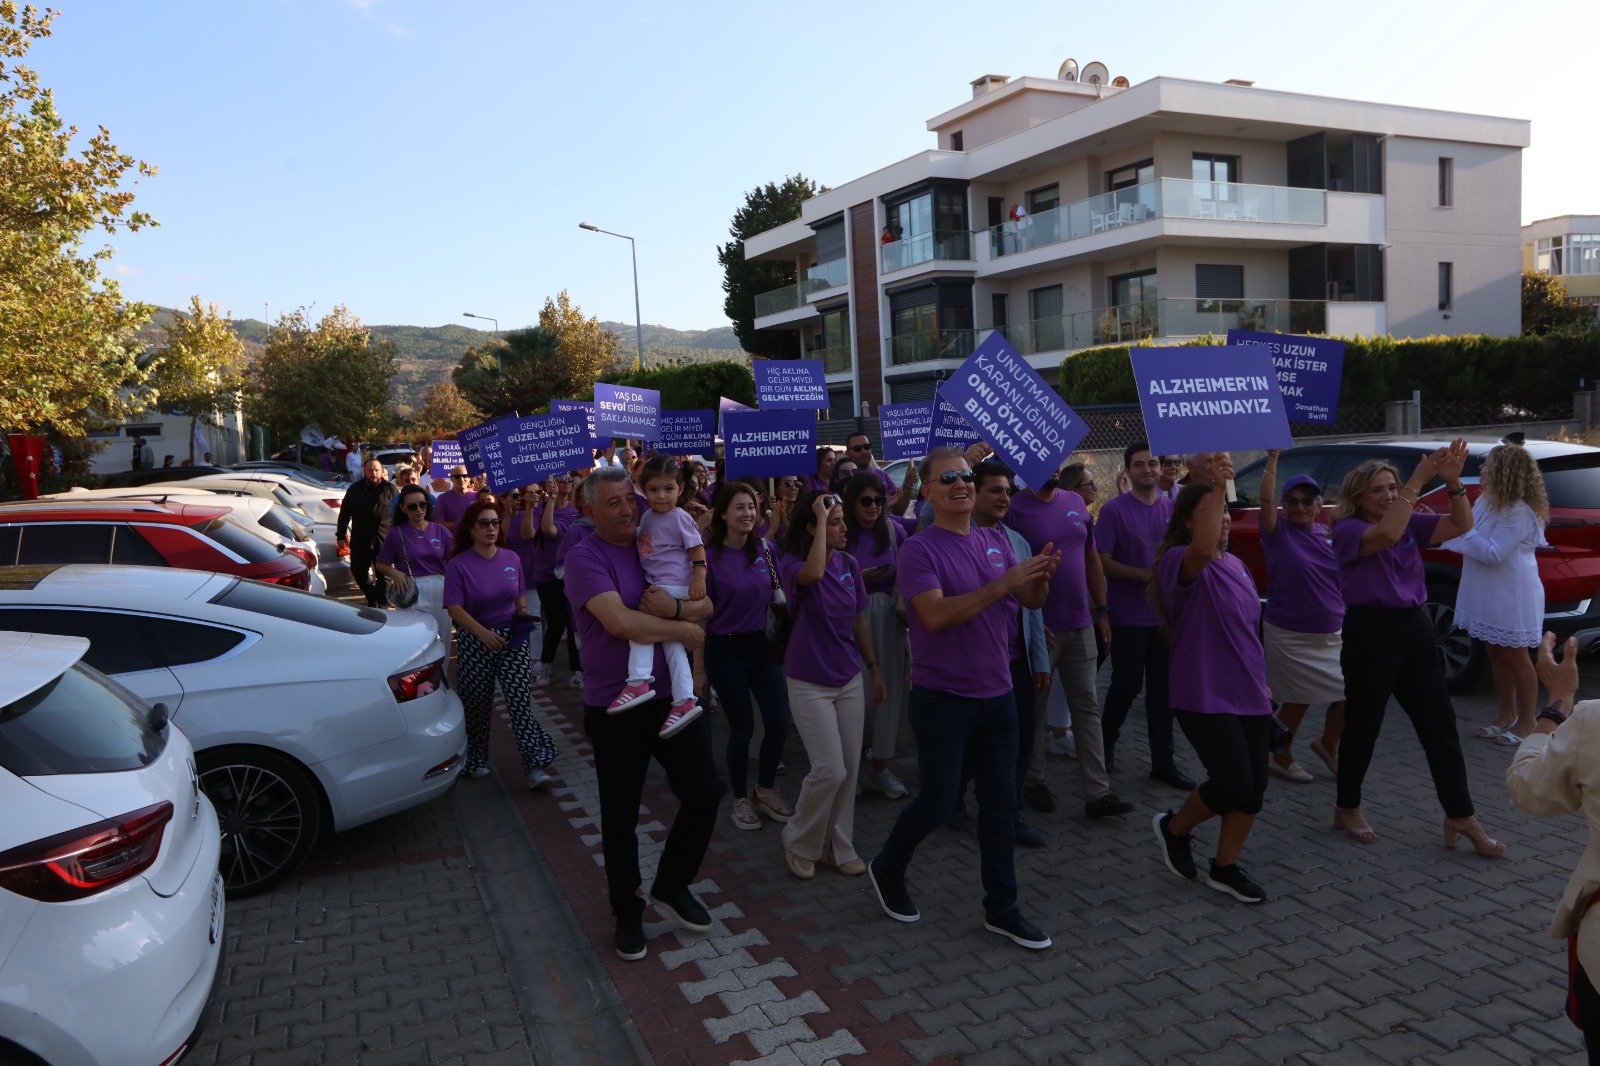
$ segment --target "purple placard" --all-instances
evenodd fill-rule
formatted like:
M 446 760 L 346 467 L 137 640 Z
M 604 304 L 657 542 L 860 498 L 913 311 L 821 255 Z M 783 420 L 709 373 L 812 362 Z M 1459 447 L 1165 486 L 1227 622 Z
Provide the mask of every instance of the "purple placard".
M 1008 464 L 1024 484 L 1032 486 L 1044 485 L 1088 433 L 1088 427 L 998 331 L 991 332 L 953 376 L 939 386 L 939 396 L 956 406 L 964 418 L 994 449 L 996 457 Z
M 497 431 L 495 419 L 491 419 L 461 431 L 457 435 L 462 447 L 462 463 L 466 466 L 469 476 L 480 477 L 487 475 L 480 442 L 487 438 L 494 436 Z
M 1193 347 L 1131 348 L 1130 354 L 1151 450 L 1157 454 L 1190 454 L 1199 452 L 1286 448 L 1293 445 L 1285 406 L 1269 352 L 1261 346 Z
M 709 409 L 697 410 L 666 410 L 661 413 L 660 426 L 657 439 L 649 443 L 648 447 L 670 455 L 698 455 L 713 447 L 717 412 Z
M 728 411 L 749 411 L 755 409 L 726 397 L 719 397 L 719 435 L 725 436 L 725 417 Z
M 448 478 L 450 471 L 456 466 L 464 464 L 462 445 L 459 440 L 434 440 L 431 445 L 430 474 L 432 478 Z
M 933 417 L 933 401 L 919 401 L 879 405 L 881 458 L 886 461 L 918 458 L 928 453 Z
M 811 409 L 769 411 L 731 410 L 724 414 L 724 436 L 727 477 L 734 478 L 746 476 L 779 477 L 815 472 L 816 466 L 816 415 Z
M 1263 346 L 1271 355 L 1290 421 L 1319 424 L 1331 424 L 1336 420 L 1346 342 L 1330 338 L 1255 332 L 1230 328 L 1227 335 L 1228 346 Z
M 505 470 L 512 483 L 518 485 L 532 484 L 549 477 L 592 466 L 591 436 L 583 411 L 565 411 L 538 416 L 503 421 L 500 437 L 506 454 Z
M 656 437 L 661 408 L 659 391 L 655 390 L 601 383 L 595 383 L 596 434 L 627 439 L 649 440 Z
M 953 446 L 963 450 L 980 441 L 981 437 L 977 430 L 965 420 L 959 409 L 947 400 L 944 393 L 947 382 L 940 384 L 936 396 L 928 447 Z
M 599 435 L 596 431 L 594 406 L 593 402 L 560 399 L 551 401 L 550 410 L 552 414 L 577 411 L 585 416 L 587 430 L 590 435 L 590 450 L 607 448 L 611 442 L 611 438 Z
M 827 409 L 829 405 L 828 394 L 823 365 L 820 360 L 781 361 L 758 359 L 752 361 L 758 406 L 763 410 L 800 409 Z

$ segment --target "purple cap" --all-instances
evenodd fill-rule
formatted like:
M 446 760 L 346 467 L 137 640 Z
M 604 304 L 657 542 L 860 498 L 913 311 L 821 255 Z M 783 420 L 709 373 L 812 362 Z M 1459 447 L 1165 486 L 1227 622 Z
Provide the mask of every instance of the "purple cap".
M 1309 475 L 1301 474 L 1289 478 L 1282 488 L 1280 496 L 1285 495 L 1296 488 L 1303 486 L 1310 486 L 1319 497 L 1321 494 L 1320 487 L 1315 479 Z

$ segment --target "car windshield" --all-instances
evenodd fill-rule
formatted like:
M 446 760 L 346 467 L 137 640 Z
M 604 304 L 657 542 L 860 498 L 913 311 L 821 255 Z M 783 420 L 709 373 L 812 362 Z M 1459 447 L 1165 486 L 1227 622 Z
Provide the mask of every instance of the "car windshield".
M 149 765 L 161 755 L 165 736 L 152 729 L 147 712 L 135 696 L 100 673 L 76 663 L 58 678 L 19 700 L 0 707 L 0 766 L 21 777 L 127 771 Z
M 271 561 L 283 555 L 281 548 L 274 545 L 221 516 L 206 521 L 195 527 L 196 531 L 226 548 L 249 563 L 262 563 Z
M 211 603 L 342 633 L 365 636 L 384 627 L 387 617 L 382 611 L 372 608 L 356 608 L 321 596 L 273 585 L 250 581 L 238 581 L 212 598 Z
M 1543 460 L 1539 465 L 1544 478 L 1550 507 L 1592 510 L 1600 507 L 1600 452 L 1594 452 Z

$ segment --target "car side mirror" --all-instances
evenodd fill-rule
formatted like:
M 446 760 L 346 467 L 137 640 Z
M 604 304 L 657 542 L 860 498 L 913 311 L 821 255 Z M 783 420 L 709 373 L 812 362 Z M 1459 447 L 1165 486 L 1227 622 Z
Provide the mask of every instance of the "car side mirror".
M 170 712 L 168 706 L 163 702 L 157 702 L 152 708 L 149 720 L 150 726 L 155 732 L 160 733 L 165 731 L 170 721 Z

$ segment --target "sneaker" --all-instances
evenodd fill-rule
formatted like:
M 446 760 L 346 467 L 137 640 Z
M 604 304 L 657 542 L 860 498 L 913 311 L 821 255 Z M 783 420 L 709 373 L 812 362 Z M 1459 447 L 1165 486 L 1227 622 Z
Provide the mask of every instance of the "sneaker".
M 786 775 L 787 771 L 786 763 L 780 761 L 777 766 L 775 771 L 778 776 Z
M 776 822 L 787 823 L 794 815 L 794 809 L 786 803 L 777 789 L 769 789 L 758 786 L 754 794 L 754 805 L 757 812 L 764 814 Z
M 1050 937 L 1023 918 L 1018 910 L 1014 908 L 1002 915 L 985 920 L 985 928 L 1006 937 L 1021 946 L 1036 950 L 1042 950 L 1053 946 Z
M 1047 836 L 1042 830 L 1028 825 L 1018 818 L 1014 828 L 1014 840 L 1016 845 L 1032 849 L 1043 847 L 1047 840 Z
M 812 879 L 815 875 L 815 862 L 797 855 L 791 851 L 785 840 L 783 847 L 787 866 L 793 876 L 799 879 L 806 880 Z
M 1263 889 L 1249 878 L 1238 865 L 1220 866 L 1213 862 L 1210 867 L 1206 883 L 1209 887 L 1229 894 L 1242 902 L 1252 904 L 1264 902 L 1266 897 Z
M 533 674 L 533 681 L 536 686 L 543 687 L 550 685 L 552 678 L 552 669 L 550 665 L 545 663 L 540 662 L 535 664 Z
M 907 794 L 907 790 L 904 785 L 892 771 L 887 770 L 872 772 L 867 779 L 867 785 L 890 799 L 897 799 L 904 798 Z
M 1122 815 L 1132 812 L 1135 808 L 1133 804 L 1122 800 L 1113 793 L 1109 793 L 1100 798 L 1085 804 L 1085 810 L 1087 815 L 1092 818 L 1102 818 Z
M 644 702 L 653 699 L 656 695 L 656 691 L 646 681 L 629 681 L 624 688 L 608 707 L 608 714 L 617 714 L 636 703 Z
M 650 898 L 658 912 L 673 920 L 686 930 L 699 933 L 711 932 L 713 919 L 688 888 L 684 887 L 672 892 L 662 893 L 652 888 Z
M 1063 736 L 1057 737 L 1050 735 L 1047 741 L 1046 749 L 1048 754 L 1072 758 L 1077 758 L 1077 752 L 1074 734 L 1069 729 Z
M 554 778 L 542 768 L 535 768 L 527 774 L 527 787 L 531 790 L 543 789 L 551 784 Z
M 569 687 L 581 691 L 584 685 L 584 676 L 582 670 L 572 671 L 568 681 Z
M 1196 880 L 1198 873 L 1191 851 L 1193 839 L 1189 836 L 1178 836 L 1168 831 L 1168 826 L 1174 815 L 1169 811 L 1155 816 L 1152 822 L 1155 834 L 1162 849 L 1163 858 L 1166 865 L 1175 875 L 1187 880 Z
M 633 961 L 644 958 L 648 949 L 643 929 L 642 918 L 639 912 L 616 917 L 614 944 L 618 956 L 624 960 Z
M 909 895 L 903 878 L 893 879 L 878 872 L 875 859 L 867 865 L 867 873 L 876 893 L 881 907 L 886 914 L 895 920 L 906 923 L 917 922 L 920 918 L 920 913 Z
M 734 799 L 732 806 L 731 819 L 736 828 L 749 831 L 759 830 L 761 826 L 761 821 L 749 799 L 744 797 L 739 797 Z
M 858 876 L 866 872 L 866 863 L 859 858 L 854 858 L 835 865 L 836 870 L 840 873 L 847 876 Z
M 461 776 L 466 778 L 475 779 L 482 779 L 490 776 L 491 771 L 486 765 L 463 770 Z
M 660 739 L 667 739 L 679 732 L 702 714 L 702 709 L 693 698 L 673 704 L 666 719 L 658 732 Z
M 1037 784 L 1024 785 L 1022 791 L 1022 797 L 1029 806 L 1042 813 L 1054 813 L 1057 809 L 1056 801 L 1047 784 L 1041 782 Z

